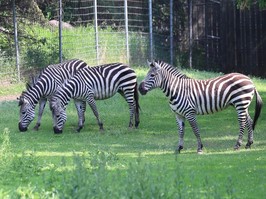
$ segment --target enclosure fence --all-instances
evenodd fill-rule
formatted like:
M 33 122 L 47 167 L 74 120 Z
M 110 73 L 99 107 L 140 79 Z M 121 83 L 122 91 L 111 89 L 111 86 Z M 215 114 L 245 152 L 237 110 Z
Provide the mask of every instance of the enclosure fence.
M 17 80 L 28 75 L 28 69 L 40 68 L 69 59 L 76 58 L 82 59 L 92 66 L 112 62 L 123 62 L 135 66 L 145 66 L 147 59 L 160 59 L 177 66 L 199 69 L 226 72 L 234 71 L 266 77 L 266 58 L 265 54 L 266 46 L 266 11 L 259 9 L 256 3 L 248 10 L 241 10 L 237 9 L 235 1 L 219 0 L 176 0 L 161 1 L 149 0 L 73 0 L 59 1 L 51 12 L 53 17 L 47 24 L 35 16 L 26 16 L 16 13 L 16 2 L 13 0 L 13 16 L 14 39 L 7 41 L 11 43 L 10 48 L 14 56 L 6 56 L 6 52 L 0 51 L 0 81 Z M 23 30 L 32 38 L 28 41 L 20 30 Z M 26 29 L 24 23 L 29 23 Z M 5 30 L 0 27 L 1 33 Z

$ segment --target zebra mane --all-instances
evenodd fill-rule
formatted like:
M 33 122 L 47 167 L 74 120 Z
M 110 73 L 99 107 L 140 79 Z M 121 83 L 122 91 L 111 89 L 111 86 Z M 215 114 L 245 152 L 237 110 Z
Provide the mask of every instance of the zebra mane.
M 37 76 L 31 76 L 29 81 L 26 82 L 26 89 L 28 90 L 29 89 L 37 83 L 40 78 L 40 75 L 35 75 Z
M 191 78 L 184 74 L 180 72 L 177 68 L 178 67 L 175 67 L 165 62 L 158 60 L 154 60 L 151 64 L 150 66 L 153 67 L 155 66 L 155 63 L 157 63 L 157 65 L 161 66 L 159 67 L 165 70 L 169 73 L 179 78 L 190 79 L 191 79 Z
M 21 106 L 24 102 L 24 96 L 26 92 L 27 91 L 22 91 L 21 95 L 17 98 L 18 102 L 18 106 Z

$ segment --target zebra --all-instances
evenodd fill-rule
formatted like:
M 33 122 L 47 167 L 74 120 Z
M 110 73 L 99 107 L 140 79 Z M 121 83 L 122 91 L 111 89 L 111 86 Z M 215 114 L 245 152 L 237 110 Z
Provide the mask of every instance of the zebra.
M 27 83 L 26 87 L 26 91 L 23 91 L 21 95 L 18 99 L 20 108 L 20 117 L 18 127 L 21 132 L 27 131 L 29 125 L 35 117 L 35 108 L 38 102 L 39 104 L 39 110 L 37 123 L 34 127 L 35 131 L 39 129 L 41 122 L 42 115 L 47 101 L 63 83 L 64 81 L 68 79 L 72 76 L 79 70 L 83 68 L 88 68 L 89 66 L 83 61 L 78 59 L 74 59 L 63 62 L 59 64 L 50 65 L 43 69 L 39 76 L 33 78 L 31 83 Z M 86 103 L 78 100 L 76 100 L 75 103 L 77 110 L 81 109 L 85 109 Z M 79 122 L 82 123 L 81 118 L 84 119 L 84 116 L 79 116 Z M 77 112 L 80 113 L 80 111 Z
M 128 66 L 121 63 L 111 63 L 109 64 L 100 65 L 88 68 L 84 68 L 78 71 L 78 73 L 68 80 L 54 95 L 51 100 L 51 104 L 52 110 L 54 117 L 54 133 L 62 133 L 62 130 L 67 118 L 65 110 L 67 105 L 71 98 L 82 100 L 86 100 L 93 112 L 97 120 L 100 130 L 103 130 L 103 124 L 100 120 L 96 105 L 95 100 L 101 100 L 109 98 L 116 94 L 117 92 L 122 95 L 125 99 L 129 106 L 130 116 L 129 127 L 132 128 L 133 126 L 133 117 L 135 114 L 135 127 L 137 128 L 139 124 L 139 108 L 137 78 L 136 74 L 133 69 Z M 83 123 L 79 128 L 83 128 Z
M 236 144 L 234 148 L 236 151 L 241 145 L 245 127 L 247 127 L 248 133 L 248 141 L 245 148 L 250 148 L 251 144 L 253 144 L 253 132 L 262 108 L 262 100 L 253 83 L 247 76 L 237 73 L 232 73 L 206 80 L 196 80 L 188 77 L 172 66 L 162 61 L 155 61 L 151 62 L 147 61 L 150 68 L 144 80 L 140 83 L 139 88 L 140 93 L 144 95 L 151 90 L 155 88 L 160 88 L 169 99 L 169 104 L 172 110 L 176 115 L 176 121 L 179 128 L 179 142 L 175 152 L 181 153 L 179 152 L 183 149 L 184 139 L 184 133 L 185 121 L 187 119 L 197 139 L 198 147 L 196 152 L 201 153 L 203 147 L 197 122 L 196 115 L 208 114 L 220 111 L 226 108 L 230 105 L 234 106 L 238 115 L 239 129 L 239 136 Z M 256 96 L 255 116 L 253 122 L 248 112 L 248 108 L 252 100 L 254 92 Z

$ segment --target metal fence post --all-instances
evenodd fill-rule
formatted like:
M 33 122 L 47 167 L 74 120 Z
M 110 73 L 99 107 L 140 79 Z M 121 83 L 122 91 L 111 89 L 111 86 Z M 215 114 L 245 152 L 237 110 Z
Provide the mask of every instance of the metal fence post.
M 59 38 L 59 61 L 61 64 L 62 60 L 62 0 L 59 0 L 59 28 L 58 26 L 59 30 L 59 36 L 58 34 Z
M 192 19 L 193 15 L 193 11 L 192 2 L 194 1 L 190 0 L 189 1 L 189 67 L 192 68 L 192 61 L 193 51 L 192 53 L 193 49 L 193 23 Z
M 170 64 L 173 65 L 173 0 L 170 0 Z
M 99 40 L 98 29 L 98 25 L 97 10 L 97 0 L 94 0 L 94 23 L 95 33 L 95 37 L 96 57 L 97 65 L 99 65 Z
M 19 52 L 18 37 L 17 28 L 16 13 L 16 9 L 15 0 L 13 0 L 13 16 L 14 32 L 14 40 L 15 44 L 16 58 L 16 67 L 17 69 L 18 81 L 20 81 L 20 57 Z
M 128 25 L 128 11 L 127 0 L 124 0 L 124 8 L 125 22 L 125 26 L 126 42 L 126 54 L 127 58 L 125 59 L 127 59 L 127 63 L 129 63 L 129 55 L 130 57 L 129 52 L 129 40 Z
M 152 27 L 153 29 L 152 22 L 152 0 L 149 0 L 149 31 L 150 47 L 150 58 L 152 62 L 153 59 L 153 31 Z

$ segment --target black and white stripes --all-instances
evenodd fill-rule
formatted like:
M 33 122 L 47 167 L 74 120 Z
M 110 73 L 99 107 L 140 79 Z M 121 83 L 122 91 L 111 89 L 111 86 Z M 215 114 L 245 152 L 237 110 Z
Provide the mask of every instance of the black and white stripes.
M 210 114 L 224 109 L 230 105 L 235 107 L 238 115 L 239 127 L 240 127 L 239 136 L 236 144 L 235 149 L 239 148 L 242 142 L 243 134 L 246 126 L 248 131 L 248 141 L 245 148 L 249 148 L 253 142 L 253 131 L 262 107 L 262 100 L 252 82 L 247 76 L 237 73 L 232 73 L 215 78 L 206 80 L 196 80 L 189 78 L 170 65 L 161 61 L 156 61 L 149 63 L 150 67 L 151 67 L 146 77 L 139 86 L 139 90 L 141 94 L 145 94 L 149 91 L 155 88 L 161 88 L 162 90 L 169 99 L 170 107 L 176 114 L 176 119 L 179 126 L 179 144 L 177 149 L 179 152 L 183 148 L 184 124 L 185 119 L 188 120 L 198 141 L 198 152 L 202 153 L 202 144 L 196 118 L 196 114 Z M 254 120 L 253 122 L 248 113 L 248 108 L 252 100 L 254 93 L 256 96 L 256 106 Z
M 36 78 L 32 84 L 28 84 L 27 90 L 22 92 L 22 95 L 18 98 L 19 102 L 20 110 L 19 131 L 26 131 L 28 126 L 34 118 L 35 114 L 35 107 L 39 101 L 39 111 L 38 120 L 34 128 L 34 129 L 38 130 L 40 123 L 42 115 L 46 102 L 64 82 L 72 76 L 79 70 L 83 68 L 88 68 L 88 65 L 84 62 L 77 59 L 66 61 L 62 63 L 54 65 L 50 65 L 43 70 L 40 75 Z M 76 101 L 77 104 L 84 104 L 84 103 Z M 81 106 L 77 106 L 78 109 Z M 83 106 L 82 109 L 86 109 Z
M 98 122 L 100 129 L 103 129 L 103 125 L 99 117 L 96 105 L 95 100 L 100 100 L 112 97 L 114 95 L 118 92 L 123 96 L 129 105 L 130 115 L 129 127 L 133 127 L 133 117 L 135 114 L 135 126 L 138 127 L 139 121 L 139 105 L 138 100 L 137 81 L 137 77 L 133 69 L 123 64 L 119 63 L 114 63 L 110 64 L 102 65 L 89 68 L 83 68 L 75 75 L 66 82 L 65 83 L 52 98 L 51 105 L 54 117 L 54 133 L 62 133 L 62 131 L 66 118 L 65 108 L 71 98 L 81 100 L 86 100 L 90 106 Z M 80 123 L 79 126 L 78 131 L 83 128 L 83 123 Z M 84 115 L 82 112 L 80 115 Z

